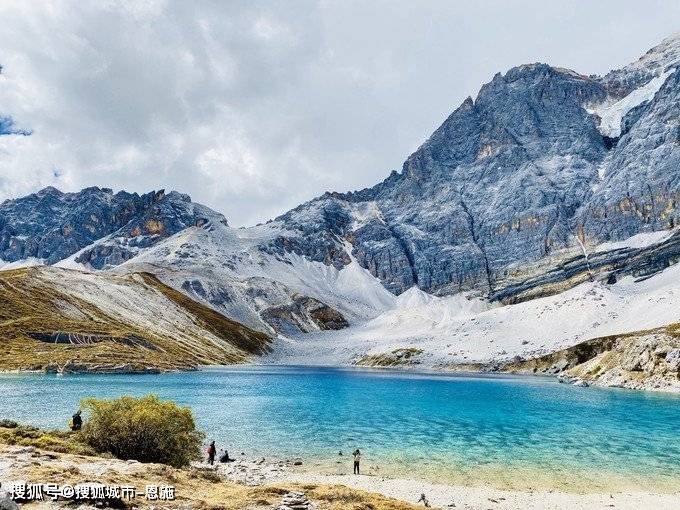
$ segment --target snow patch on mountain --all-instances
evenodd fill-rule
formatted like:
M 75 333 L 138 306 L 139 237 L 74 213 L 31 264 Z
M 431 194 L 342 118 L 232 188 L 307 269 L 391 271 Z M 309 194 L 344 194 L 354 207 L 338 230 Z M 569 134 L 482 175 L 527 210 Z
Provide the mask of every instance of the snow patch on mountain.
M 675 69 L 671 69 L 664 72 L 659 76 L 652 79 L 644 85 L 634 90 L 622 99 L 615 101 L 609 100 L 597 105 L 586 108 L 589 113 L 596 115 L 600 118 L 599 131 L 605 136 L 612 138 L 618 138 L 621 134 L 621 123 L 624 116 L 631 110 L 644 102 L 652 100 L 665 81 L 672 73 Z
M 648 232 L 643 232 L 630 237 L 624 240 L 616 242 L 608 242 L 597 245 L 591 252 L 604 252 L 627 248 L 645 248 L 662 242 L 670 237 L 677 230 L 660 230 L 662 231 Z
M 28 258 L 17 261 L 5 261 L 0 258 L 0 270 L 9 270 L 23 268 L 28 267 L 41 266 L 45 264 L 44 260 L 33 257 Z
M 59 291 L 76 299 L 81 300 L 97 307 L 108 316 L 118 320 L 120 324 L 129 325 L 165 338 L 171 338 L 177 346 L 195 350 L 197 354 L 208 349 L 211 344 L 216 348 L 225 348 L 225 342 L 207 330 L 200 330 L 196 323 L 195 317 L 166 297 L 156 289 L 145 284 L 143 278 L 139 275 L 117 277 L 103 272 L 66 271 L 62 269 L 44 268 L 37 276 Z
M 153 272 L 166 283 L 189 294 L 193 298 L 203 302 L 234 319 L 256 329 L 272 332 L 271 326 L 261 318 L 272 307 L 292 306 L 297 298 L 310 297 L 340 312 L 350 324 L 366 321 L 393 307 L 396 297 L 348 253 L 350 263 L 340 270 L 331 265 L 313 261 L 295 253 L 273 254 L 261 248 L 281 237 L 295 235 L 276 222 L 267 224 L 245 229 L 237 229 L 218 223 L 209 228 L 201 227 L 188 228 L 149 248 L 140 251 L 137 256 L 114 269 L 115 273 L 129 273 L 143 271 Z M 70 267 L 74 264 L 73 258 L 63 264 Z
M 670 66 L 680 62 L 680 31 L 666 38 L 660 43 L 648 51 L 637 60 L 621 69 L 622 72 L 630 73 L 643 70 L 647 72 L 660 73 L 666 71 Z

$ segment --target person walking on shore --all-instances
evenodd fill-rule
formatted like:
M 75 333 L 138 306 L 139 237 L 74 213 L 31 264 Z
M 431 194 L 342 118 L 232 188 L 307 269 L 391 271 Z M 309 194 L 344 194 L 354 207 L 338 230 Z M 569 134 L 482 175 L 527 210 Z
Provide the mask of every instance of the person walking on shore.
M 216 454 L 216 450 L 215 441 L 212 441 L 209 446 L 207 451 L 209 464 L 212 465 L 214 464 Z
M 353 453 L 353 460 L 354 458 L 353 467 L 353 473 L 357 475 L 361 474 L 360 473 L 360 467 L 361 453 L 359 449 L 356 449 Z

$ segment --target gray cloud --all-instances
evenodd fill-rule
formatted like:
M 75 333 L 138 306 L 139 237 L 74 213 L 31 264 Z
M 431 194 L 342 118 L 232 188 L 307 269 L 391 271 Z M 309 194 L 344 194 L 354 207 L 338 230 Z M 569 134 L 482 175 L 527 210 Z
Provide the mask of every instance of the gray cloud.
M 567 1 L 548 6 L 539 1 L 429 2 L 356 1 L 236 2 L 208 1 L 84 2 L 68 1 L 32 2 L 7 0 L 0 3 L 0 62 L 4 67 L 0 80 L 0 114 L 13 116 L 16 128 L 32 128 L 33 136 L 0 136 L 0 199 L 27 193 L 49 184 L 68 190 L 97 185 L 142 192 L 154 188 L 178 189 L 225 213 L 233 224 L 249 224 L 269 218 L 327 190 L 351 190 L 375 184 L 400 164 L 458 104 L 496 73 L 525 62 L 542 61 L 588 73 L 602 73 L 631 61 L 680 26 L 680 7 L 675 2 Z

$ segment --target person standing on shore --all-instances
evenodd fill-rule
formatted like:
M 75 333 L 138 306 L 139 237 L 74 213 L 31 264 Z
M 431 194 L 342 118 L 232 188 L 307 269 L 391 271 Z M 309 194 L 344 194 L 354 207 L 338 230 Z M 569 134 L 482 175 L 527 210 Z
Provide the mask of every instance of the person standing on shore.
M 215 441 L 212 441 L 209 446 L 207 451 L 209 464 L 212 465 L 214 464 L 216 454 L 216 450 Z
M 77 431 L 81 430 L 83 421 L 82 422 L 81 410 L 78 410 L 72 417 L 71 426 L 71 430 L 76 431 Z
M 360 467 L 361 453 L 359 449 L 356 449 L 353 453 L 353 457 L 354 461 L 353 472 L 354 474 L 359 475 L 360 473 Z

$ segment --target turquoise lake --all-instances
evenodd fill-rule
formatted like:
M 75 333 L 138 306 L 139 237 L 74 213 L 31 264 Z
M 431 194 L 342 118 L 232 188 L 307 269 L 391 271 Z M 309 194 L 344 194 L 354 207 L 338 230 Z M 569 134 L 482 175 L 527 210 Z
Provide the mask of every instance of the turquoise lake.
M 249 366 L 157 375 L 90 375 L 0 374 L 0 416 L 43 427 L 65 427 L 81 398 L 153 393 L 191 407 L 207 439 L 215 439 L 219 448 L 227 448 L 231 454 L 273 458 L 302 457 L 307 467 L 333 473 L 349 471 L 349 452 L 359 447 L 364 455 L 364 470 L 373 473 L 445 481 L 513 487 L 632 487 L 680 490 L 680 396 L 612 389 L 576 388 L 543 377 L 465 376 L 325 368 Z

